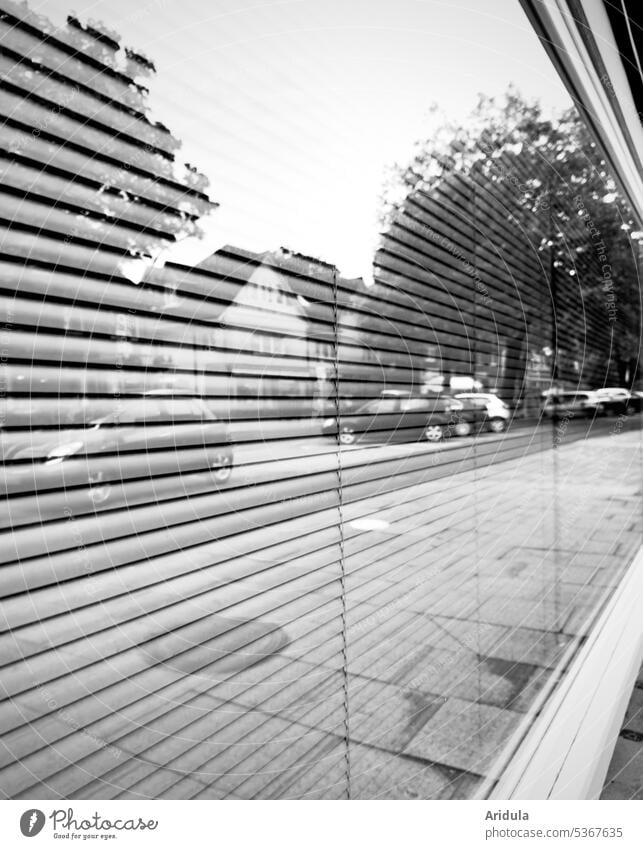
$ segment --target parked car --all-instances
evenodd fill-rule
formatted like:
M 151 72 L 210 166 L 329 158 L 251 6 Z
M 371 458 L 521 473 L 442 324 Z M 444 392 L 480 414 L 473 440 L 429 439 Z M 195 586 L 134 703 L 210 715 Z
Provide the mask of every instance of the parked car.
M 458 393 L 454 397 L 467 405 L 479 406 L 486 414 L 483 426 L 487 429 L 495 433 L 501 433 L 507 429 L 512 417 L 512 412 L 508 405 L 495 394 L 487 393 Z
M 614 387 L 604 387 L 596 390 L 596 394 L 607 413 L 615 415 L 623 414 L 630 415 L 641 411 L 643 399 L 638 393 L 632 393 L 628 390 L 624 388 Z
M 434 395 L 417 395 L 387 392 L 382 397 L 366 402 L 348 415 L 326 419 L 323 423 L 323 429 L 326 434 L 338 435 L 341 444 L 351 444 L 357 441 L 396 442 L 408 442 L 422 439 L 434 442 L 449 436 L 466 436 L 472 432 L 480 413 L 473 408 L 467 409 L 463 403 L 452 396 L 441 393 Z
M 542 411 L 545 416 L 550 418 L 575 417 L 591 417 L 603 415 L 605 410 L 598 395 L 592 391 L 560 391 L 545 393 Z
M 216 417 L 201 398 L 184 396 L 168 397 L 157 392 L 151 392 L 140 398 L 122 399 L 110 413 L 89 421 L 85 426 L 55 431 L 33 431 L 4 435 L 4 461 L 32 461 L 28 464 L 15 463 L 10 470 L 5 466 L 5 485 L 19 489 L 21 476 L 32 486 L 43 487 L 89 485 L 91 501 L 99 505 L 108 500 L 113 483 L 118 477 L 118 470 L 126 464 L 128 455 L 150 454 L 145 466 L 152 471 L 154 451 L 175 452 L 174 458 L 163 467 L 174 472 L 211 470 L 214 481 L 220 485 L 230 478 L 233 465 L 233 452 L 227 424 Z M 184 454 L 179 449 L 191 450 L 189 466 L 183 464 Z M 193 454 L 194 448 L 203 453 Z

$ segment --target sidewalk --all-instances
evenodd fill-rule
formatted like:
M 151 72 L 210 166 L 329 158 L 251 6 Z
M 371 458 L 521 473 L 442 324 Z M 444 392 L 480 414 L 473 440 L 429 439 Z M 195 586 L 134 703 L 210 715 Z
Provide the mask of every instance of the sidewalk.
M 297 536 L 273 552 L 251 552 L 246 534 L 240 534 L 232 571 L 219 573 L 219 584 L 179 621 L 204 617 L 205 627 L 213 608 L 279 634 L 279 643 L 264 650 L 251 634 L 239 649 L 187 629 L 168 632 L 169 649 L 152 641 L 134 647 L 126 659 L 145 671 L 144 685 L 136 686 L 115 667 L 116 684 L 68 705 L 50 683 L 29 702 L 16 699 L 16 709 L 38 708 L 37 698 L 58 698 L 65 708 L 6 737 L 15 761 L 3 771 L 11 795 L 21 798 L 263 798 L 470 798 L 481 788 L 517 727 L 531 725 L 533 706 L 555 680 L 558 665 L 586 640 L 593 614 L 613 590 L 641 542 L 641 431 L 626 431 L 533 452 L 528 446 L 476 445 L 480 460 L 498 450 L 495 462 L 464 468 L 448 451 L 442 459 L 451 468 L 420 484 L 385 466 L 402 488 L 392 489 L 364 453 L 364 469 L 349 467 L 344 475 L 341 535 L 332 510 L 332 526 L 315 531 L 315 512 L 305 519 L 310 529 L 306 551 Z M 59 743 L 47 749 L 46 765 L 33 753 L 35 731 Z M 630 773 L 616 771 L 611 791 L 617 796 Z M 118 655 L 94 666 L 111 670 L 122 661 Z
M 640 484 L 640 431 L 588 440 L 457 474 L 400 491 L 344 504 L 344 542 L 346 643 L 337 629 L 337 597 L 321 588 L 317 607 L 304 616 L 285 651 L 244 675 L 244 686 L 223 684 L 216 688 L 217 704 L 234 713 L 246 729 L 243 745 L 259 747 L 252 756 L 212 753 L 205 772 L 227 773 L 223 781 L 196 774 L 165 790 L 170 797 L 190 790 L 196 798 L 274 798 L 346 798 L 362 798 L 468 798 L 480 788 L 508 740 L 550 682 L 561 657 L 585 641 L 595 611 L 613 590 L 641 541 Z M 366 511 L 377 528 L 355 536 L 352 523 Z M 135 788 L 145 795 L 158 787 L 151 776 Z M 344 645 L 345 664 L 337 664 Z
M 641 541 L 639 432 L 576 442 L 562 448 L 460 474 L 423 494 L 423 511 L 397 520 L 388 511 L 378 512 L 378 518 L 392 518 L 390 532 L 399 531 L 398 550 L 409 534 L 426 543 L 422 555 L 398 565 L 394 556 L 385 557 L 379 580 L 394 584 L 363 601 L 375 618 L 384 610 L 387 622 L 363 635 L 355 633 L 364 581 L 349 575 L 349 669 L 356 675 L 349 688 L 351 711 L 366 703 L 371 722 L 353 718 L 350 724 L 351 739 L 428 765 L 437 795 L 467 796 L 488 774 L 506 741 L 532 705 L 566 650 L 587 638 L 589 617 L 616 585 Z M 459 511 L 442 509 L 444 519 L 435 518 L 448 486 L 448 501 L 459 500 Z M 375 789 L 363 775 L 359 791 L 369 798 Z M 379 753 L 378 773 L 391 767 L 391 757 Z
M 616 745 L 603 790 L 600 799 L 643 799 L 643 665 L 638 676 Z

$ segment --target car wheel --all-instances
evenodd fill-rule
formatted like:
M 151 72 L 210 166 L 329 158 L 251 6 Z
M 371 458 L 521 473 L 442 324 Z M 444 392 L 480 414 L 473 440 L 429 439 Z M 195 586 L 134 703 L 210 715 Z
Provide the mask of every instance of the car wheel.
M 456 436 L 461 437 L 465 437 L 470 435 L 472 431 L 472 427 L 471 422 L 461 421 L 455 424 L 454 429 Z
M 356 440 L 356 436 L 353 430 L 349 428 L 342 428 L 339 435 L 339 440 L 341 444 L 348 445 L 353 444 Z
M 427 427 L 424 432 L 424 436 L 427 441 L 431 442 L 435 442 L 440 441 L 443 437 L 443 430 L 441 426 L 437 425 L 433 425 Z
M 220 483 L 223 483 L 228 481 L 231 475 L 232 469 L 232 457 L 228 454 L 221 454 L 216 456 L 213 466 L 213 475 L 216 481 Z
M 506 428 L 506 422 L 503 418 L 499 417 L 494 417 L 489 420 L 489 430 L 494 433 L 502 433 Z
M 634 405 L 628 403 L 625 408 L 624 413 L 625 411 L 625 415 L 630 416 L 635 414 L 636 410 L 634 406 Z

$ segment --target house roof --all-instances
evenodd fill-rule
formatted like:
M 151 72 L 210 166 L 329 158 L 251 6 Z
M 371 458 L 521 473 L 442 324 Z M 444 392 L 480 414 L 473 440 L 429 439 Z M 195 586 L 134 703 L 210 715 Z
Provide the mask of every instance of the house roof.
M 279 288 L 292 295 L 297 304 L 297 309 L 302 318 L 316 326 L 316 336 L 333 335 L 331 324 L 333 320 L 332 305 L 336 271 L 335 267 L 323 261 L 281 248 L 277 250 L 257 253 L 227 244 L 194 267 L 169 262 L 162 268 L 153 268 L 144 279 L 144 286 L 160 286 L 172 291 L 165 312 L 171 314 L 174 309 L 184 315 L 187 304 L 193 312 L 194 318 L 205 318 L 209 321 L 220 321 L 223 315 L 238 298 L 246 286 L 256 281 L 257 270 L 264 268 L 271 269 L 277 276 Z M 345 286 L 351 282 L 341 279 Z

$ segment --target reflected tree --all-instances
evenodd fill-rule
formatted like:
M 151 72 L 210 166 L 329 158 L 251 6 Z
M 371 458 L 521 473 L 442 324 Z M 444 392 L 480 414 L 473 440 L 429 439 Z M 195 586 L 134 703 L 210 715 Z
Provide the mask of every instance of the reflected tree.
M 471 117 L 461 125 L 446 123 L 416 143 L 412 160 L 392 167 L 381 197 L 381 245 L 375 259 L 376 272 L 387 268 L 383 283 L 391 285 L 391 252 L 396 255 L 399 290 L 416 278 L 407 261 L 423 267 L 413 293 L 423 292 L 434 305 L 432 325 L 437 331 L 443 371 L 469 368 L 491 388 L 513 401 L 553 380 L 589 386 L 632 381 L 637 373 L 641 314 L 637 266 L 630 234 L 636 226 L 581 118 L 573 108 L 554 118 L 546 117 L 538 103 L 527 101 L 511 87 L 501 102 L 482 95 Z M 409 333 L 392 312 L 390 316 L 404 349 Z

